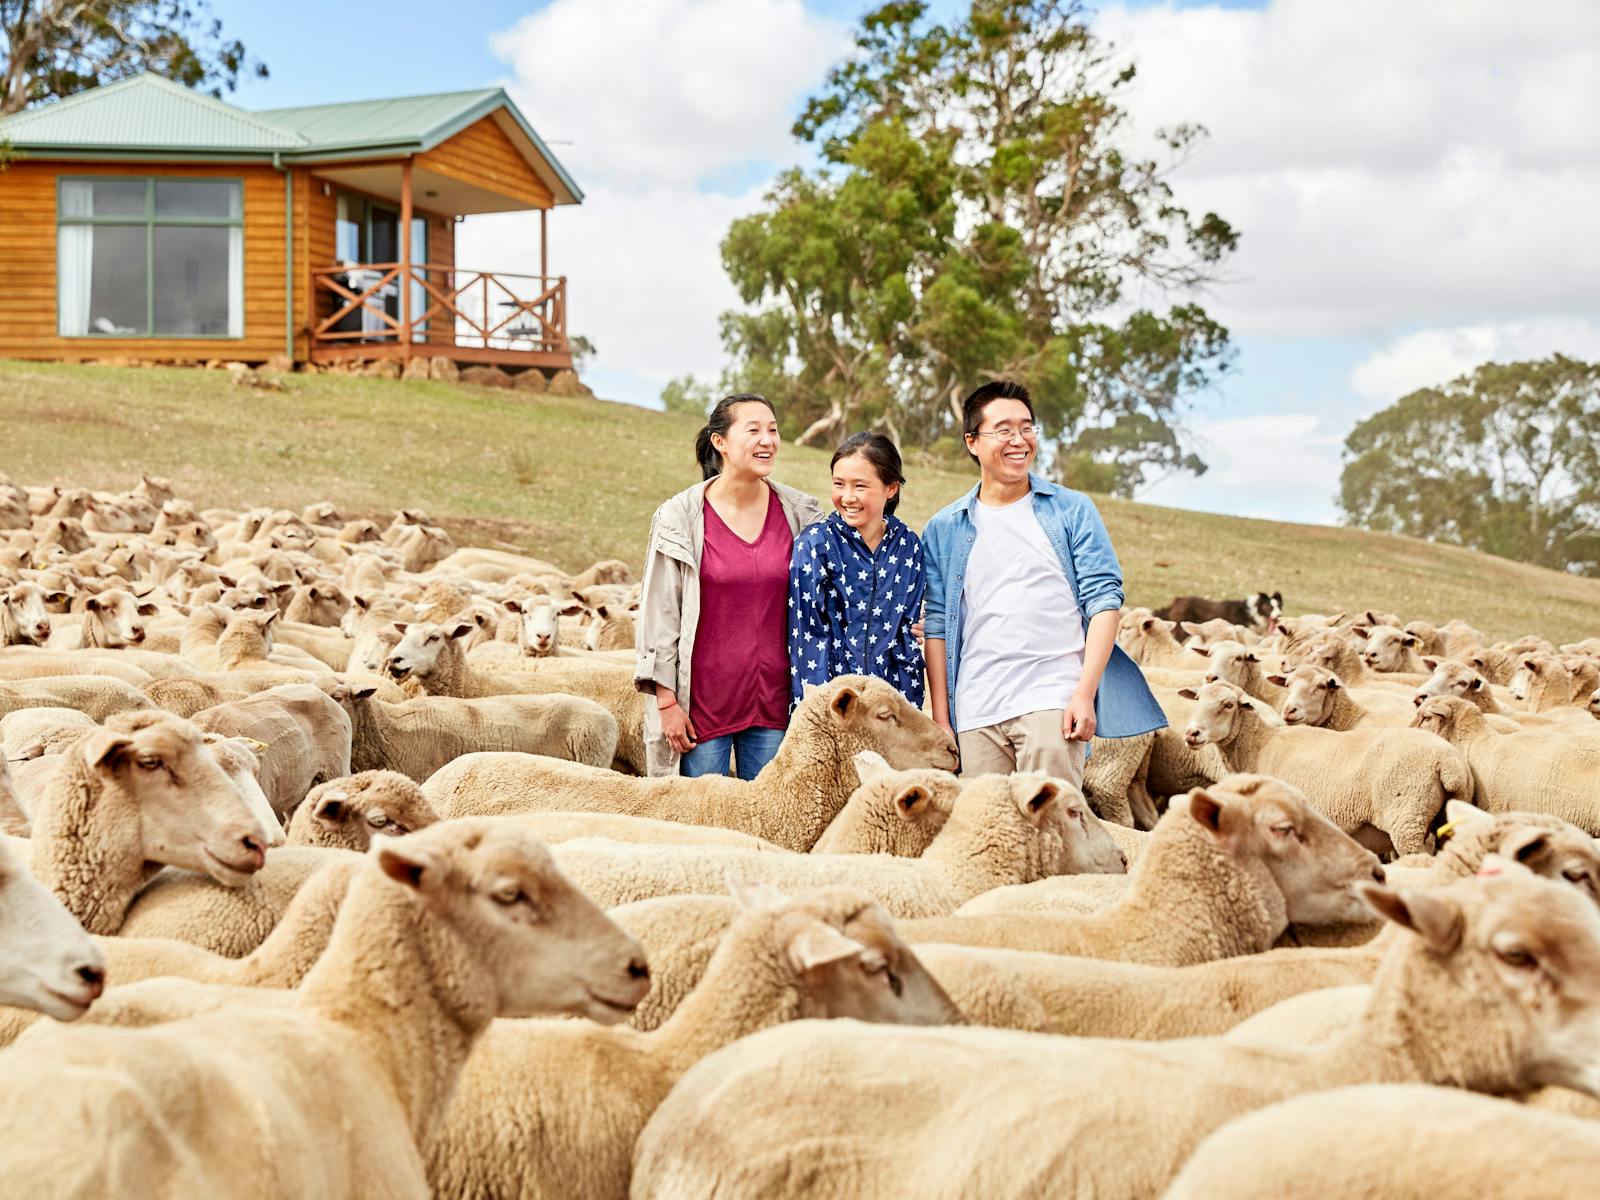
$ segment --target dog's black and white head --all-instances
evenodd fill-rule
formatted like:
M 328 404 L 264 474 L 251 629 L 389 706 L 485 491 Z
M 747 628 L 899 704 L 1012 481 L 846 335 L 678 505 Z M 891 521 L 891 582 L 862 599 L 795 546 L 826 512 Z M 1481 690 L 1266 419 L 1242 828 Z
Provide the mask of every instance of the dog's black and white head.
M 1269 633 L 1276 631 L 1278 620 L 1282 617 L 1283 601 L 1281 591 L 1270 593 L 1254 593 L 1247 597 L 1246 605 L 1253 625 L 1263 627 Z

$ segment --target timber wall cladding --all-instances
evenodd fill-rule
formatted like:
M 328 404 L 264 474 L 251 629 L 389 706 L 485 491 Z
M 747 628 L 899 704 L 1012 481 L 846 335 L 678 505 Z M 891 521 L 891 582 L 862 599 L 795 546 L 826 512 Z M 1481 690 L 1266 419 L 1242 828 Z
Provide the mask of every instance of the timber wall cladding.
M 285 351 L 284 174 L 268 166 L 138 163 L 106 164 L 26 161 L 13 162 L 0 182 L 0 357 L 55 358 L 80 361 L 113 358 L 263 359 Z M 243 184 L 245 333 L 241 339 L 61 338 L 58 334 L 57 293 L 57 181 L 60 176 L 149 176 L 241 179 Z
M 416 157 L 417 166 L 524 201 L 533 207 L 545 208 L 553 205 L 553 195 L 491 116 L 486 116 L 429 151 Z

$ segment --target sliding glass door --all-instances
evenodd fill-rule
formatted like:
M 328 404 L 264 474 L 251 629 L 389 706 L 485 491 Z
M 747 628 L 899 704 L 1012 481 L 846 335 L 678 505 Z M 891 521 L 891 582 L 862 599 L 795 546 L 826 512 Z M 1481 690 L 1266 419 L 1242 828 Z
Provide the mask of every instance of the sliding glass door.
M 383 202 L 341 192 L 337 199 L 336 239 L 341 263 L 375 264 L 398 263 L 401 256 L 399 211 Z M 361 329 L 371 337 L 391 338 L 389 327 L 374 311 L 347 314 L 339 324 L 340 329 Z M 426 323 L 416 320 L 427 307 L 427 292 L 414 278 L 411 283 L 411 311 L 413 319 L 413 341 L 426 341 Z M 400 317 L 400 294 L 398 282 L 391 282 L 367 302 L 398 321 Z M 411 262 L 416 265 L 427 263 L 427 223 L 425 218 L 414 217 L 412 222 Z M 363 291 L 379 277 L 353 272 L 352 290 Z M 353 283 L 363 281 L 359 289 Z

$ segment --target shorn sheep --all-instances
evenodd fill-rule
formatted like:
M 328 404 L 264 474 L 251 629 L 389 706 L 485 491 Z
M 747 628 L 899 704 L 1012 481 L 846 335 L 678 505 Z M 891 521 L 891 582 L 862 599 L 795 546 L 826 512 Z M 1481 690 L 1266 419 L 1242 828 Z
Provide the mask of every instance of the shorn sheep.
M 1450 1084 L 1488 1093 L 1518 1093 L 1553 1084 L 1600 1096 L 1600 913 L 1574 890 L 1539 878 L 1471 879 L 1430 891 L 1397 892 L 1373 883 L 1361 888 L 1369 904 L 1407 933 L 1387 951 L 1369 1006 L 1351 1030 L 1315 1048 L 1241 1046 L 1210 1037 L 1158 1043 L 1074 1038 L 985 1029 L 872 1029 L 846 1023 L 797 1023 L 763 1031 L 696 1064 L 663 1103 L 639 1139 L 634 1158 L 634 1193 L 656 1197 L 836 1197 L 889 1194 L 947 1197 L 978 1195 L 1159 1196 L 1200 1140 L 1236 1116 L 1306 1092 L 1362 1083 Z
M 1190 745 L 1215 745 L 1231 771 L 1275 774 L 1302 789 L 1342 830 L 1356 835 L 1373 829 L 1385 836 L 1397 854 L 1424 851 L 1435 819 L 1450 799 L 1471 800 L 1472 774 L 1460 753 L 1407 729 L 1354 729 L 1344 732 L 1308 727 L 1274 727 L 1244 692 L 1221 681 L 1179 693 L 1197 702 L 1184 734 Z
M 741 913 L 726 932 L 698 986 L 666 1024 L 651 1033 L 558 1020 L 495 1023 L 470 1058 L 429 1155 L 430 1182 L 441 1200 L 493 1196 L 502 1199 L 626 1196 L 634 1141 L 655 1107 L 693 1062 L 741 1037 L 789 1020 L 842 1017 L 903 1025 L 959 1023 L 961 1014 L 895 933 L 891 920 L 868 892 L 836 887 L 791 898 L 767 886 L 734 884 Z
M 609 1023 L 622 1019 L 645 993 L 649 975 L 635 944 L 557 872 L 542 845 L 527 834 L 468 821 L 378 842 L 350 887 L 328 948 L 287 1005 L 231 1004 L 223 1010 L 145 1029 L 33 1027 L 6 1053 L 8 1068 L 0 1082 L 0 1120 L 9 1133 L 0 1163 L 0 1191 L 13 1195 L 71 1195 L 350 1196 L 426 1197 L 430 1192 L 421 1155 L 471 1049 L 495 1017 L 568 1012 Z
M 799 852 L 809 850 L 858 784 L 851 758 L 862 749 L 876 750 L 896 768 L 957 766 L 956 750 L 948 735 L 883 680 L 860 676 L 843 676 L 809 693 L 796 709 L 777 755 L 752 782 L 726 777 L 634 778 L 546 758 L 514 754 L 474 754 L 457 759 L 427 781 L 423 791 L 441 817 L 561 810 L 607 811 L 723 827 L 750 833 Z
M 0 845 L 0 1004 L 27 1008 L 65 1022 L 79 1018 L 102 993 L 105 983 L 104 956 L 63 905 Z

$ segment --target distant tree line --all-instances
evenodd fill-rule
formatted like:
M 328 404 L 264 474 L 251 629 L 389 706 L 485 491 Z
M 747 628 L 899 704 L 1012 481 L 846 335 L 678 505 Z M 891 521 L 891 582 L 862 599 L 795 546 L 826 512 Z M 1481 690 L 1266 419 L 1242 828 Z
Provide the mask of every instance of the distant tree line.
M 1345 442 L 1340 503 L 1347 524 L 1450 543 L 1577 574 L 1600 576 L 1600 367 L 1557 354 L 1540 361 L 1486 364 L 1448 384 L 1416 390 L 1356 426 Z

